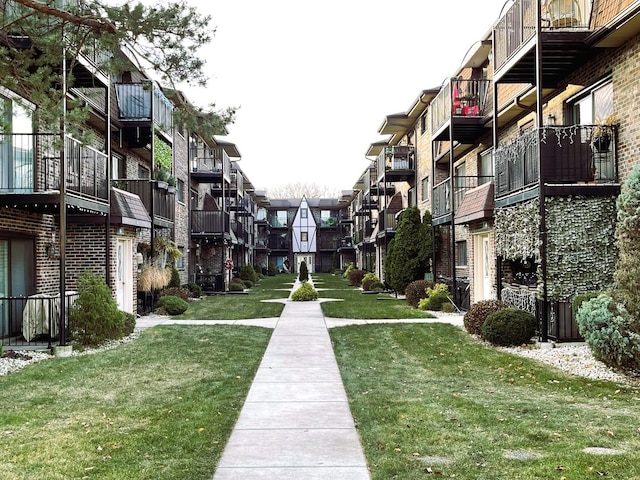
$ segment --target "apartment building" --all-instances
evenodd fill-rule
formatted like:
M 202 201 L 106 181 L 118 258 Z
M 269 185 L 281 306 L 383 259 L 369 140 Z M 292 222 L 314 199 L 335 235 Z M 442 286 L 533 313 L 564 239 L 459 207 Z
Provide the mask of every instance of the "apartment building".
M 432 260 L 435 279 L 452 285 L 456 303 L 463 308 L 483 299 L 501 298 L 537 315 L 541 339 L 573 340 L 579 338 L 569 303 L 575 294 L 606 288 L 611 283 L 616 259 L 615 232 L 615 202 L 621 184 L 636 163 L 634 154 L 638 139 L 635 113 L 640 9 L 640 2 L 595 0 L 517 0 L 506 5 L 494 25 L 488 25 L 487 34 L 468 49 L 459 69 L 438 88 L 424 91 L 405 113 L 388 116 L 379 132 L 389 138 L 371 145 L 367 153 L 374 156 L 386 151 L 393 162 L 393 147 L 408 147 L 414 157 L 415 180 L 410 175 L 392 183 L 392 187 L 408 194 L 400 209 L 416 204 L 423 211 L 430 210 L 437 249 Z M 381 178 L 367 169 L 355 185 L 351 213 L 354 220 L 357 257 L 364 269 L 383 272 L 384 254 L 379 242 L 373 242 L 379 238 L 382 204 L 388 209 L 392 202 L 370 187 Z M 384 161 L 376 157 L 373 171 Z M 397 190 L 384 191 L 392 199 Z

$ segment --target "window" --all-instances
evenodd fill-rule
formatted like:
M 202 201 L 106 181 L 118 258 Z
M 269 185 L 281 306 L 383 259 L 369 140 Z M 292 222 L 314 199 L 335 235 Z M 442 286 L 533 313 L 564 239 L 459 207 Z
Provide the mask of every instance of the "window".
M 467 186 L 466 177 L 466 165 L 467 164 L 463 163 L 456 167 L 455 168 L 455 181 L 454 185 L 455 205 L 456 209 L 460 205 L 465 192 Z
M 303 242 L 307 242 L 308 240 L 308 232 L 306 231 L 302 231 L 301 234 L 301 241 Z
M 480 185 L 491 182 L 494 176 L 494 168 L 493 149 L 484 151 L 480 155 L 479 175 L 478 184 Z
M 146 167 L 142 165 L 138 164 L 138 178 L 141 179 L 149 179 L 150 177 L 150 170 Z
M 21 191 L 28 192 L 33 189 L 34 177 L 34 162 L 33 139 L 29 134 L 33 134 L 32 110 L 23 106 L 24 102 L 3 96 L 0 91 L 0 119 L 3 123 L 3 133 L 8 134 L 0 136 L 0 178 L 0 188 L 7 189 L 17 192 Z M 14 133 L 28 135 L 10 135 Z
M 463 241 L 456 241 L 456 266 L 468 266 L 467 259 L 467 240 Z
M 422 201 L 427 201 L 429 198 L 429 177 L 424 177 L 421 182 L 421 195 Z
M 421 134 L 424 134 L 426 131 L 426 118 L 427 116 L 425 112 L 420 118 L 420 128 Z
M 408 194 L 408 204 L 409 208 L 415 207 L 417 204 L 416 190 L 415 186 L 409 189 Z
M 112 155 L 112 173 L 113 179 L 122 179 L 126 178 L 125 162 L 125 158 L 121 155 L 114 153 Z
M 182 180 L 178 179 L 177 182 L 177 198 L 178 202 L 184 203 L 185 201 L 185 182 Z
M 303 219 L 307 219 L 308 217 L 308 209 L 306 208 L 301 208 L 301 218 Z
M 286 227 L 287 225 L 287 211 L 285 210 L 280 210 L 276 212 L 276 214 L 275 225 L 272 226 L 279 227 Z
M 185 248 L 181 246 L 178 246 L 178 250 L 180 251 L 181 255 L 177 257 L 176 262 L 176 268 L 180 270 L 185 268 L 184 267 L 184 258 Z
M 601 123 L 608 117 L 614 113 L 613 104 L 613 85 L 610 79 L 602 83 L 598 84 L 592 88 L 584 95 L 576 99 L 573 103 L 573 111 L 574 123 L 584 125 Z

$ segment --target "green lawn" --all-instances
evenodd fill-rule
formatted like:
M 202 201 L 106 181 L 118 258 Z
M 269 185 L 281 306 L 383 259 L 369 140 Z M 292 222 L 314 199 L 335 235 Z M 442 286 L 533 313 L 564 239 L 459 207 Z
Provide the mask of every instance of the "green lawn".
M 282 298 L 286 300 L 296 276 L 289 274 L 281 274 L 265 278 L 248 290 L 246 294 L 233 294 L 204 296 L 199 300 L 190 302 L 188 310 L 183 314 L 171 317 L 175 319 L 216 320 L 230 320 L 277 317 L 281 314 L 284 307 L 283 303 L 263 302 L 262 300 Z
M 217 326 L 195 327 L 155 327 L 145 331 L 138 340 L 103 353 L 42 361 L 0 379 L 0 478 L 20 480 L 92 479 L 135 480 L 210 479 L 242 406 L 271 334 L 271 330 L 254 327 Z
M 323 302 L 321 307 L 325 316 L 333 318 L 374 319 L 399 319 L 434 318 L 434 314 L 409 307 L 405 300 L 396 299 L 393 294 L 363 294 L 360 289 L 350 286 L 347 280 L 340 276 L 335 276 L 331 274 L 313 274 L 314 286 L 318 288 L 320 297 L 325 298 L 342 299 L 342 301 L 330 302 Z
M 443 324 L 386 324 L 335 328 L 331 332 L 337 358 L 374 480 L 401 479 L 422 479 L 434 476 L 467 479 L 587 479 L 591 478 L 640 479 L 640 390 L 571 376 L 531 360 L 504 353 L 479 343 L 459 328 Z M 595 455 L 582 451 L 588 447 L 618 449 L 624 453 L 616 455 Z

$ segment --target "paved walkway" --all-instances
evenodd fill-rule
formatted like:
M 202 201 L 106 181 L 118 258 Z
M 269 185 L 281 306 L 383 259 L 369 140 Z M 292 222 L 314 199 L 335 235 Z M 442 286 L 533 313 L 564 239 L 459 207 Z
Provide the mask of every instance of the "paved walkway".
M 366 480 L 370 477 L 333 351 L 324 317 L 318 302 L 288 302 L 278 321 L 243 408 L 215 473 L 214 480 L 260 479 L 281 480 L 313 480 L 317 479 Z

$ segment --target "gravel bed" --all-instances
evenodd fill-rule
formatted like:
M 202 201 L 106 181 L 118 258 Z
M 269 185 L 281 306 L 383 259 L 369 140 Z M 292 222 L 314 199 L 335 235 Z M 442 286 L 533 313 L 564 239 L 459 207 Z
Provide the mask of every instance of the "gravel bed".
M 54 358 L 49 350 L 23 350 L 17 351 L 6 349 L 0 360 L 0 377 L 20 369 L 30 364 L 49 359 Z M 142 330 L 137 328 L 133 333 L 121 339 L 110 341 L 97 348 L 90 348 L 81 351 L 75 350 L 71 351 L 71 356 L 91 355 L 109 350 L 123 344 L 131 342 L 138 338 Z

